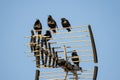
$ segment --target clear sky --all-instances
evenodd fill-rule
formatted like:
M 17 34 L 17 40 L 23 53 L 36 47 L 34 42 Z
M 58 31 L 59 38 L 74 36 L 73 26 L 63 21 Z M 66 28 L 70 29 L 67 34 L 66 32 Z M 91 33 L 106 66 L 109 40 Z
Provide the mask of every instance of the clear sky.
M 119 0 L 0 0 L 0 52 L 0 80 L 34 80 L 34 76 L 35 72 L 36 69 L 34 65 L 33 58 L 28 58 L 26 54 L 24 52 L 28 49 L 23 45 L 29 41 L 28 39 L 24 38 L 24 36 L 29 35 L 30 35 L 30 30 L 31 30 L 36 19 L 36 17 L 40 19 L 45 28 L 47 28 L 46 20 L 48 15 L 51 14 L 56 19 L 57 23 L 61 17 L 65 17 L 69 19 L 71 21 L 71 25 L 76 26 L 91 24 L 92 26 L 93 31 L 96 44 L 97 52 L 98 52 L 98 56 L 99 64 L 98 62 L 99 70 L 98 76 L 97 80 L 119 80 L 120 78 L 120 57 L 120 46 L 119 40 L 120 42 L 120 35 L 119 37 L 120 31 L 120 2 Z

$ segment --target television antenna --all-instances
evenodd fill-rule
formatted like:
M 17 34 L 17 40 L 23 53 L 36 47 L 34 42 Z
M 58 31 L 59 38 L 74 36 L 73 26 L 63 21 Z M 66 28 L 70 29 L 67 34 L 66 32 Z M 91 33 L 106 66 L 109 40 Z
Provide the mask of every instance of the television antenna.
M 59 28 L 57 29 L 57 33 L 52 33 L 52 38 L 50 38 L 47 36 L 35 34 L 32 36 L 25 36 L 25 38 L 34 38 L 36 39 L 35 42 L 30 42 L 26 44 L 25 45 L 29 47 L 32 46 L 36 46 L 32 52 L 31 51 L 27 51 L 24 53 L 28 53 L 28 56 L 34 56 L 35 58 L 34 62 L 36 62 L 36 65 L 37 69 L 35 75 L 35 80 L 73 80 L 96 80 L 98 71 L 98 66 L 95 64 L 98 63 L 97 54 L 96 48 L 92 31 L 91 26 L 92 25 L 88 25 L 84 26 L 72 27 L 71 32 L 67 32 L 65 28 Z M 74 58 L 71 54 L 75 51 L 77 52 L 77 56 L 74 56 Z M 55 30 L 53 29 L 42 29 L 43 33 L 44 32 L 47 30 L 48 30 L 52 32 L 51 30 Z M 74 62 L 79 62 L 79 67 L 74 64 Z M 74 61 L 71 60 L 76 58 L 80 58 L 78 59 L 80 60 Z M 36 31 L 34 30 L 34 32 L 38 32 Z M 51 39 L 48 41 L 46 40 Z M 38 41 L 39 39 L 39 43 Z

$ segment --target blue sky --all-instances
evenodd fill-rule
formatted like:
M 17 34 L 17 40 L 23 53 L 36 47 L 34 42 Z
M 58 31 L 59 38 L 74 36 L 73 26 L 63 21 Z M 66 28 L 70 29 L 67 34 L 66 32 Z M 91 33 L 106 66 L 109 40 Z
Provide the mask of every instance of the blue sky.
M 35 20 L 38 18 L 40 19 L 44 27 L 47 28 L 47 24 L 46 23 L 47 17 L 49 14 L 53 15 L 57 22 L 59 22 L 60 17 L 64 17 L 68 18 L 73 26 L 79 26 L 84 25 L 91 24 L 92 26 L 93 31 L 97 49 L 99 62 L 98 64 L 99 68 L 99 71 L 97 80 L 120 80 L 119 76 L 120 72 L 119 68 L 120 68 L 119 58 L 120 54 L 120 46 L 119 48 L 120 42 L 119 44 L 120 39 L 119 35 L 120 33 L 120 29 L 119 25 L 120 21 L 120 1 L 118 0 L 0 0 L 0 44 L 1 44 L 0 48 L 1 52 L 0 61 L 1 65 L 0 66 L 0 80 L 34 80 L 34 76 L 36 68 L 34 67 L 34 63 L 32 62 L 33 58 L 28 58 L 24 52 L 28 49 L 24 46 L 25 43 L 29 41 L 29 40 L 24 38 L 24 36 L 29 35 L 30 35 L 29 31 L 31 30 Z M 60 25 L 60 23 L 57 24 Z

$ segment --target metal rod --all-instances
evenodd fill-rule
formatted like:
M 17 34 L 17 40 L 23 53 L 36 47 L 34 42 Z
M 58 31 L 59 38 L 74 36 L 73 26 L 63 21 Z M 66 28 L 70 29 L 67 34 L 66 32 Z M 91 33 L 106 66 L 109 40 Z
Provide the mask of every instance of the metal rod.
M 72 61 L 75 62 L 93 62 L 95 60 L 80 60 L 78 61 Z M 43 69 L 45 67 L 44 66 L 41 65 L 41 66 Z M 50 68 L 49 66 L 46 66 L 45 68 Z M 35 61 L 39 61 L 37 60 L 32 60 Z M 75 56 L 74 58 L 76 58 Z M 52 68 L 53 68 L 52 66 L 51 69 Z
M 45 73 L 42 72 L 41 74 L 48 74 L 53 73 L 51 74 L 56 73 L 58 74 L 65 71 L 60 71 L 62 72 L 43 72 Z
M 88 30 L 78 30 L 80 31 L 76 31 L 68 32 L 61 32 L 55 33 L 55 35 L 58 34 L 69 34 L 82 32 L 88 32 Z
M 93 54 L 80 54 L 79 57 L 84 57 L 89 56 L 93 56 Z M 34 56 L 34 55 L 30 53 L 30 57 Z M 75 58 L 70 56 L 69 56 L 66 58 Z M 41 54 L 37 55 L 35 56 L 41 56 L 39 55 Z M 29 56 L 29 55 L 28 54 L 28 56 Z M 75 57 L 76 59 L 76 56 Z M 78 57 L 78 56 L 77 55 L 77 57 Z M 52 57 L 51 56 L 51 58 L 52 58 Z M 60 58 L 60 57 L 59 56 L 59 58 Z
M 39 80 L 40 72 L 41 71 L 37 70 L 36 69 L 35 80 Z
M 77 50 L 77 52 L 92 52 L 92 50 Z M 68 51 L 70 52 L 66 52 L 69 53 L 74 52 L 72 51 Z
M 84 70 L 82 71 L 87 73 L 88 72 L 94 72 L 94 70 Z
M 52 68 L 54 67 L 48 66 L 40 65 L 40 68 Z
M 72 61 L 75 62 L 93 62 L 95 60 L 80 60 L 78 61 Z
M 78 26 L 76 27 L 72 27 L 72 29 L 75 28 L 79 28 L 86 27 L 88 26 Z M 39 35 L 35 35 L 32 37 L 36 37 L 34 36 L 39 37 L 45 37 L 47 36 L 41 35 L 37 36 Z M 79 31 L 74 31 L 77 32 L 89 32 L 86 30 L 81 30 Z M 65 34 L 66 33 L 67 35 L 68 32 L 62 33 L 63 32 L 59 33 L 54 33 L 57 34 Z M 45 30 L 55 30 L 56 28 L 52 29 L 44 29 Z M 25 36 L 25 38 L 31 38 L 31 36 Z M 60 30 L 67 29 L 65 28 L 59 28 L 61 29 L 57 29 Z M 36 31 L 42 31 L 40 30 L 33 30 Z M 73 32 L 69 32 L 70 33 L 75 33 Z M 43 29 L 42 29 L 42 30 L 43 30 Z
M 46 77 L 42 76 L 41 78 L 52 80 L 66 80 L 62 78 L 50 77 Z
M 50 36 L 39 35 L 37 34 L 32 36 L 33 37 L 46 37 L 46 38 Z M 31 36 L 25 36 L 25 38 L 31 38 Z
M 93 73 L 77 73 L 77 75 L 93 75 Z M 74 75 L 72 74 L 67 74 L 70 75 Z
M 60 76 L 65 76 L 65 74 L 61 74 L 57 75 L 54 75 L 50 76 L 52 75 L 46 76 L 42 76 L 39 78 L 47 78 L 45 79 L 50 78 L 52 78 Z M 85 75 L 84 76 L 80 76 L 80 78 L 93 78 L 93 77 Z M 70 78 L 68 79 L 72 79 L 74 78 Z
M 56 70 L 58 71 L 46 72 L 40 72 L 44 74 L 45 73 L 53 73 L 64 72 L 63 70 L 58 70 L 60 71 Z
M 86 35 L 76 36 L 68 36 L 56 38 L 46 38 L 49 39 L 54 40 L 58 40 L 68 38 L 66 39 L 71 38 L 80 38 L 89 37 L 91 35 L 87 34 Z M 30 38 L 32 36 L 27 36 L 24 38 Z M 32 37 L 36 36 L 37 37 L 38 36 L 39 38 L 39 35 L 35 35 Z M 48 37 L 46 36 L 41 36 L 44 37 Z
M 80 38 L 89 37 L 89 34 L 85 34 L 87 35 L 75 36 L 68 36 L 56 38 L 50 38 L 53 40 L 58 40 L 68 38 Z
M 39 52 L 43 50 L 41 50 L 35 50 L 32 52 Z M 23 53 L 31 53 L 31 51 L 26 51 Z
M 78 79 L 92 79 L 94 77 L 88 76 L 82 76 L 78 77 Z M 71 79 L 75 79 L 73 78 L 68 78 Z
M 79 48 L 91 46 L 91 44 L 83 44 L 85 45 L 77 46 L 66 46 L 66 48 Z M 59 46 L 61 47 L 53 47 L 56 49 L 63 48 L 63 46 Z
M 30 43 L 25 43 L 24 46 L 30 46 L 32 44 Z M 40 44 L 41 43 L 37 44 L 39 43 L 31 43 L 34 45 L 35 44 L 39 46 Z
M 96 80 L 97 79 L 98 67 L 96 66 L 95 65 L 94 70 L 93 80 Z
M 88 25 L 89 32 L 92 45 L 93 52 L 94 58 L 94 62 L 97 63 L 98 63 L 97 52 L 94 39 L 91 27 L 91 25 Z
M 92 52 L 92 50 L 77 50 L 77 52 Z M 64 51 L 56 51 L 59 53 L 64 53 Z M 68 51 L 70 52 L 65 52 L 68 53 L 72 53 L 74 51 Z
M 61 72 L 41 72 L 41 74 L 54 74 L 61 75 Z M 77 73 L 77 75 L 95 75 L 92 73 L 84 73 L 80 74 L 82 73 Z M 67 74 L 70 75 L 74 75 L 72 74 Z M 62 73 L 63 75 L 63 72 Z
M 54 30 L 58 29 L 59 30 L 63 30 L 67 28 L 62 28 L 63 27 L 59 28 L 51 28 L 53 29 L 49 28 L 40 30 L 35 30 L 33 31 L 37 31 L 48 30 Z M 86 25 L 82 26 L 73 26 L 72 25 L 72 29 L 77 28 L 83 28 L 88 26 Z M 67 29 L 68 28 L 69 28 L 68 26 Z M 71 28 L 71 27 L 70 27 L 70 28 Z
M 77 48 L 88 47 L 92 45 L 90 44 L 83 44 L 85 45 L 77 46 L 66 46 L 66 48 Z M 65 48 L 62 46 L 58 46 L 60 47 L 53 47 L 56 49 Z M 29 46 L 29 44 L 25 44 L 25 46 Z
M 90 40 L 77 40 L 79 41 L 74 41 L 62 42 L 51 42 L 51 44 L 65 44 L 72 43 L 85 42 L 90 42 Z
M 66 48 L 64 45 L 64 53 L 63 51 L 65 59 L 66 61 L 67 59 Z
M 58 71 L 46 72 L 41 72 L 41 74 L 45 74 L 56 73 L 66 73 L 62 70 L 56 70 Z M 90 74 L 91 74 L 95 71 L 93 70 L 83 70 L 83 73 L 81 74 L 82 73 L 78 73 L 78 75 Z M 70 75 L 74 75 L 72 74 L 67 74 Z M 84 72 L 85 72 L 85 73 L 84 74 Z M 90 73 L 87 73 L 88 72 Z
M 77 40 L 79 41 L 74 41 L 62 42 L 50 42 L 50 44 L 65 44 L 72 43 L 85 42 L 90 42 L 90 40 Z M 72 46 L 74 47 L 70 47 L 72 48 L 76 47 L 76 48 L 81 46 Z M 27 46 L 31 44 L 29 43 L 24 44 Z M 66 47 L 66 48 L 70 48 L 68 47 L 70 46 Z M 55 48 L 59 48 L 61 47 L 57 47 Z M 35 44 L 37 43 L 32 43 Z M 39 43 L 38 45 L 40 45 Z M 87 46 L 87 45 L 86 44 L 86 46 Z
M 49 78 L 61 76 L 65 76 L 65 74 L 58 74 L 60 75 L 55 74 L 57 75 L 54 75 L 50 76 L 52 75 L 45 76 L 41 76 L 41 78 L 46 77 L 44 78 Z
M 72 25 L 72 29 L 77 28 L 81 28 L 86 27 L 88 26 L 73 26 Z M 61 28 L 58 30 L 62 29 L 60 30 L 65 29 L 67 28 L 65 28 Z M 71 28 L 71 27 L 67 27 L 70 28 Z
M 73 56 L 66 57 L 69 58 L 74 58 L 83 57 L 90 56 L 94 56 L 91 54 L 84 54 L 82 55 L 77 56 L 71 57 Z

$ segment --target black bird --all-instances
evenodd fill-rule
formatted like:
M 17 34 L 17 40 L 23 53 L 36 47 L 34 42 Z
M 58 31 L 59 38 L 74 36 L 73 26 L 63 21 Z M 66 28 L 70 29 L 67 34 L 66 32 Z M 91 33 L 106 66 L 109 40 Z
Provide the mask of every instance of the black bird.
M 37 33 L 38 31 L 39 36 L 40 35 L 42 31 L 41 32 L 42 28 L 42 25 L 39 19 L 38 18 L 34 24 L 34 29 Z
M 63 59 L 58 59 L 58 60 L 57 64 L 58 62 L 58 66 L 61 66 L 59 67 L 64 66 L 65 66 L 66 61 Z
M 47 39 L 48 42 L 50 39 L 51 37 L 52 39 L 52 35 L 50 31 L 48 29 L 44 35 L 45 36 L 47 36 L 46 40 Z
M 41 41 L 41 46 L 42 48 L 44 44 L 46 49 L 47 47 L 47 41 L 51 40 L 49 39 L 53 37 L 52 36 L 51 33 L 48 29 L 44 35 L 45 36 L 47 37 L 43 37 Z
M 72 59 L 73 63 L 79 67 L 79 57 L 76 51 L 77 50 L 73 50 L 72 55 Z M 74 57 L 75 57 L 75 58 L 74 59 Z
M 38 31 L 38 35 L 41 35 L 42 31 L 42 25 L 39 19 L 38 18 L 34 24 L 34 29 L 37 33 Z M 40 37 L 38 37 L 38 44 L 40 41 Z
M 58 28 L 58 27 L 55 20 L 53 19 L 51 15 L 49 15 L 47 21 L 48 19 L 48 25 L 50 28 L 51 30 L 52 28 L 53 33 L 56 33 L 56 28 Z
M 71 31 L 70 27 L 71 29 L 71 24 L 69 22 L 66 18 L 61 18 L 61 23 L 63 28 L 67 28 L 65 29 L 69 32 Z
M 57 64 L 58 66 L 64 69 L 64 71 L 69 72 L 67 71 L 72 71 L 73 69 L 73 67 L 71 63 L 63 59 L 58 59 Z
M 34 32 L 35 31 L 31 30 L 31 34 L 30 45 L 31 51 L 32 53 L 35 49 L 36 37 L 34 36 Z

